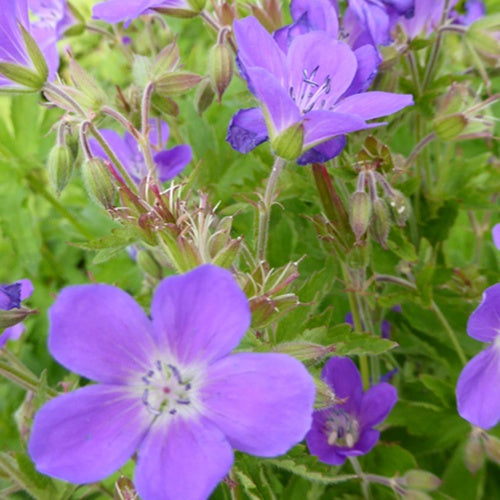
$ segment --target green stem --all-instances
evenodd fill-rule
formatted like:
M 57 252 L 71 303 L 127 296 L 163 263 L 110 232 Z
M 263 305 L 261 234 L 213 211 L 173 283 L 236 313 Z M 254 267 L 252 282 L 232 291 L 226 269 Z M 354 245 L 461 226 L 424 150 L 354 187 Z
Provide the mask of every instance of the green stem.
M 276 157 L 266 188 L 262 203 L 259 204 L 259 213 L 257 239 L 257 255 L 260 260 L 265 260 L 267 248 L 271 210 L 280 173 L 286 164 L 286 160 L 279 157 Z
M 438 57 L 442 42 L 443 34 L 441 28 L 445 23 L 449 16 L 449 13 L 451 1 L 449 0 L 445 0 L 445 2 L 440 22 L 438 31 L 434 45 L 432 47 L 430 55 L 426 65 L 422 86 L 423 90 L 427 88 L 432 79 L 435 70 Z
M 361 485 L 363 496 L 365 500 L 371 500 L 371 495 L 369 485 L 369 483 L 366 478 L 356 457 L 349 457 L 349 460 L 356 474 L 361 480 Z
M 57 211 L 61 215 L 77 229 L 79 233 L 87 239 L 93 239 L 93 234 L 89 232 L 85 226 L 81 224 L 77 218 L 71 214 L 71 212 L 65 207 L 46 189 L 44 184 L 34 175 L 30 174 L 28 178 L 31 187 L 33 187 L 35 191 L 49 202 Z
M 464 365 L 467 363 L 467 359 L 464 353 L 462 348 L 459 343 L 455 334 L 448 322 L 446 318 L 436 303 L 433 300 L 431 303 L 431 308 L 434 312 L 438 318 L 448 335 L 462 364 Z
M 149 125 L 150 109 L 152 94 L 154 90 L 154 82 L 149 82 L 146 86 L 142 95 L 141 110 L 141 129 L 140 146 L 145 159 L 146 165 L 148 169 L 148 177 L 151 176 L 156 179 L 156 170 L 152 155 L 151 146 L 149 138 Z
M 347 292 L 350 308 L 352 314 L 355 333 L 363 333 L 363 327 L 357 301 L 356 294 L 352 291 Z M 366 355 L 359 355 L 360 367 L 360 371 L 364 389 L 367 390 L 370 385 L 370 377 L 368 359 Z M 342 267 L 344 278 L 348 287 L 351 285 L 352 281 L 348 270 L 343 263 Z

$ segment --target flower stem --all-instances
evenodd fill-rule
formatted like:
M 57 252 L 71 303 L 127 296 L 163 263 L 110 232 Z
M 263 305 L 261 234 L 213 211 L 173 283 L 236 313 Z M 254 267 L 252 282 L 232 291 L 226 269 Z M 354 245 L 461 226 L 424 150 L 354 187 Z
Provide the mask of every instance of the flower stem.
M 349 290 L 347 293 L 351 312 L 352 314 L 355 333 L 361 333 L 364 331 L 357 299 L 356 294 Z M 370 385 L 370 377 L 368 359 L 366 355 L 359 355 L 360 367 L 360 371 L 364 390 L 368 389 Z M 342 264 L 342 268 L 345 281 L 349 284 L 352 282 L 349 272 L 345 264 Z
M 353 468 L 357 475 L 361 480 L 361 484 L 363 496 L 365 500 L 371 500 L 371 495 L 369 486 L 369 482 L 366 477 L 361 468 L 359 462 L 356 457 L 349 457 L 349 460 Z
M 150 176 L 156 177 L 156 172 L 155 165 L 153 160 L 149 138 L 149 123 L 151 100 L 154 89 L 154 82 L 149 82 L 146 86 L 142 95 L 141 108 L 141 130 L 140 145 L 148 170 L 149 177 Z
M 276 157 L 266 188 L 262 202 L 259 206 L 259 214 L 257 238 L 257 255 L 260 260 L 265 260 L 266 255 L 269 231 L 269 227 L 271 210 L 276 189 L 280 173 L 286 164 L 286 160 L 279 157 Z
M 431 303 L 431 308 L 434 312 L 438 318 L 448 335 L 462 364 L 464 365 L 467 363 L 467 359 L 461 347 L 453 330 L 449 324 L 446 318 L 434 300 Z

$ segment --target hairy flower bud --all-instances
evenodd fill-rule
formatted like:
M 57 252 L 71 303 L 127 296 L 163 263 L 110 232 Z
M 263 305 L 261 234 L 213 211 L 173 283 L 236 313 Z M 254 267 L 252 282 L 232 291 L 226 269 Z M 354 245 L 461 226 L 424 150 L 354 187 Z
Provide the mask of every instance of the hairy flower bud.
M 398 483 L 411 489 L 423 491 L 433 491 L 439 487 L 442 481 L 438 477 L 431 473 L 426 471 L 420 470 L 409 470 L 402 477 L 397 480 Z
M 36 311 L 22 307 L 20 308 L 15 308 L 7 310 L 0 310 L 0 329 L 4 329 L 17 324 L 23 321 L 29 315 L 34 313 Z
M 468 124 L 468 120 L 464 114 L 460 113 L 455 113 L 453 114 L 436 118 L 434 121 L 434 130 L 439 138 L 446 141 L 451 140 L 455 138 L 465 129 Z
M 223 95 L 230 83 L 233 75 L 233 70 L 234 64 L 233 59 L 233 55 L 228 45 L 224 42 L 220 43 L 219 42 L 211 49 L 210 60 L 210 78 L 214 89 L 217 94 L 218 100 L 220 102 Z
M 47 162 L 49 182 L 56 193 L 59 195 L 69 182 L 70 179 L 73 172 L 73 159 L 70 147 L 64 144 L 56 144 L 51 150 L 48 157 Z
M 470 472 L 474 474 L 483 467 L 485 459 L 485 454 L 483 445 L 480 437 L 477 433 L 473 432 L 470 436 L 467 442 L 465 449 L 465 454 L 464 458 L 465 464 L 467 468 Z
M 370 227 L 373 238 L 385 249 L 387 249 L 386 243 L 390 228 L 390 216 L 387 204 L 382 198 L 376 198 L 373 202 L 373 215 L 372 224 Z
M 185 93 L 195 86 L 201 81 L 202 77 L 193 73 L 182 71 L 178 71 L 176 72 L 168 73 L 155 80 L 155 90 L 161 97 L 171 97 L 181 95 Z
M 293 161 L 299 157 L 302 152 L 303 147 L 304 131 L 302 123 L 296 123 L 280 133 L 274 138 L 271 141 L 271 145 L 276 155 L 284 159 Z
M 195 94 L 194 101 L 195 108 L 199 115 L 202 115 L 205 110 L 210 106 L 213 101 L 215 94 L 212 84 L 209 78 L 204 78 L 197 87 Z
M 113 498 L 115 500 L 138 500 L 138 495 L 136 491 L 132 481 L 128 478 L 123 476 L 119 478 L 115 484 Z
M 349 216 L 350 224 L 356 238 L 356 242 L 359 243 L 360 239 L 364 235 L 368 228 L 372 212 L 372 206 L 369 194 L 363 191 L 356 191 L 351 195 L 349 207 L 350 211 Z
M 82 169 L 82 175 L 85 186 L 90 197 L 97 203 L 108 209 L 113 207 L 116 194 L 116 188 L 111 175 L 103 160 L 97 157 L 93 157 L 83 162 Z
M 497 464 L 500 464 L 500 439 L 488 434 L 484 435 L 484 448 L 488 458 Z
M 400 191 L 393 189 L 390 195 L 388 196 L 391 213 L 396 223 L 400 227 L 404 227 L 409 217 L 410 213 L 410 205 L 406 197 Z
M 158 280 L 162 279 L 163 275 L 162 269 L 160 265 L 149 251 L 142 250 L 137 253 L 136 260 L 139 267 L 143 271 L 150 276 Z

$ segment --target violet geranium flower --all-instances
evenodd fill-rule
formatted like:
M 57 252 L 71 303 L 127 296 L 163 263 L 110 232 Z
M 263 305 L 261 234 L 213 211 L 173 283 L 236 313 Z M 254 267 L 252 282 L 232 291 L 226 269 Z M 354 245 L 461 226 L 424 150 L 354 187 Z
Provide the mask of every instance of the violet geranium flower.
M 482 301 L 478 307 L 469 318 L 467 326 L 467 334 L 477 340 L 490 343 L 489 347 L 478 354 L 468 362 L 461 373 L 457 383 L 456 393 L 458 410 L 459 415 L 471 423 L 484 429 L 490 429 L 500 421 L 500 282 L 484 291 Z
M 160 151 L 154 154 L 153 159 L 156 166 L 158 178 L 162 183 L 174 178 L 185 168 L 192 158 L 192 151 L 190 146 L 185 144 L 175 146 L 170 149 L 162 150 L 169 137 L 169 128 L 166 122 L 162 122 L 159 130 L 155 120 L 151 118 L 149 139 L 153 148 Z M 147 176 L 148 170 L 142 153 L 136 140 L 128 130 L 123 137 L 114 130 L 102 129 L 100 131 L 124 167 L 137 184 Z M 91 138 L 89 142 L 92 152 L 96 156 L 110 160 L 95 138 Z
M 9 311 L 21 309 L 21 302 L 30 296 L 33 291 L 33 286 L 30 280 L 24 279 L 12 284 L 0 284 L 0 318 L 2 314 L 1 311 Z M 25 329 L 24 325 L 20 322 L 5 329 L 0 336 L 0 349 L 4 347 L 8 340 L 18 340 L 24 331 Z M 16 321 L 21 321 L 28 313 L 22 313 Z
M 348 456 L 358 456 L 368 453 L 376 444 L 381 433 L 373 427 L 379 424 L 387 417 L 397 400 L 397 393 L 395 388 L 388 383 L 382 382 L 375 385 L 363 393 L 361 377 L 355 365 L 349 358 L 333 357 L 325 365 L 322 372 L 321 379 L 330 386 L 337 398 L 346 400 L 343 404 L 337 404 L 314 412 L 312 428 L 306 436 L 306 442 L 311 453 L 317 456 L 320 461 L 332 465 L 342 465 Z
M 354 52 L 344 43 L 334 39 L 327 32 L 315 31 L 294 37 L 286 53 L 254 17 L 248 17 L 234 23 L 234 31 L 238 49 L 238 62 L 240 71 L 262 107 L 240 110 L 233 117 L 229 126 L 227 140 L 235 150 L 246 153 L 269 138 L 279 157 L 305 164 L 315 161 L 325 161 L 339 154 L 345 143 L 343 134 L 379 125 L 366 123 L 365 121 L 395 112 L 413 103 L 412 96 L 377 91 L 373 92 L 359 93 L 358 71 L 363 71 Z
M 250 324 L 250 311 L 248 301 L 229 272 L 212 265 L 204 265 L 184 275 L 166 278 L 157 288 L 151 307 L 151 320 L 131 297 L 120 289 L 107 285 L 71 286 L 63 290 L 50 310 L 49 350 L 61 364 L 92 380 L 100 382 L 57 397 L 45 404 L 35 416 L 28 450 L 39 472 L 75 483 L 88 483 L 101 480 L 121 467 L 137 451 L 138 455 L 134 483 L 142 500 L 193 500 L 206 498 L 229 471 L 233 462 L 232 448 L 259 456 L 270 457 L 284 453 L 303 438 L 310 426 L 316 385 L 303 365 L 291 356 L 274 353 L 230 353 L 238 345 Z
M 45 77 L 49 80 L 54 80 L 59 61 L 57 51 L 55 29 L 41 29 L 29 20 L 28 0 L 0 0 L 0 63 L 8 63 L 28 69 L 32 71 L 34 79 Z M 27 46 L 23 38 L 23 34 L 20 26 L 32 37 L 38 46 L 44 59 L 33 62 Z M 26 85 L 15 82 L 7 76 L 0 74 L 0 89 L 18 90 L 26 90 Z M 29 86 L 28 89 L 33 90 L 37 85 L 42 86 L 44 81 L 37 82 L 33 81 L 33 87 Z M 40 67 L 46 63 L 46 74 L 41 74 Z

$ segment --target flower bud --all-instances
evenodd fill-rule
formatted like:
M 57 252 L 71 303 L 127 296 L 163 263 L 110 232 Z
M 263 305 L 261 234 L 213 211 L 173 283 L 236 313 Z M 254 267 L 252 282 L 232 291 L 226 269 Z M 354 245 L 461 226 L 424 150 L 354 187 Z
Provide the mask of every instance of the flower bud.
M 287 354 L 301 361 L 320 360 L 330 351 L 329 347 L 309 342 L 298 341 L 300 342 L 287 342 L 278 344 L 272 348 L 274 352 L 277 352 Z
M 0 329 L 4 329 L 10 327 L 19 323 L 23 321 L 28 315 L 36 313 L 35 311 L 27 308 L 22 307 L 20 308 L 15 308 L 7 310 L 0 310 Z
M 140 269 L 150 276 L 158 280 L 162 279 L 163 275 L 162 269 L 160 265 L 148 251 L 142 250 L 137 253 L 136 258 L 137 263 Z
M 485 458 L 484 448 L 479 435 L 473 431 L 470 436 L 465 448 L 465 454 L 464 458 L 465 464 L 467 468 L 470 472 L 474 474 L 483 467 Z
M 466 33 L 465 38 L 476 50 L 484 55 L 489 56 L 495 59 L 498 59 L 500 52 L 500 41 L 496 36 L 500 27 L 500 15 L 494 15 L 490 16 L 486 16 L 476 21 L 470 25 Z
M 434 130 L 439 138 L 446 141 L 451 140 L 457 137 L 465 128 L 468 124 L 467 118 L 461 113 L 455 113 L 453 114 L 436 118 L 434 121 Z
M 489 459 L 496 463 L 500 465 L 500 440 L 492 435 L 487 434 L 484 438 L 484 448 Z
M 211 105 L 215 96 L 215 93 L 209 78 L 204 78 L 201 82 L 197 87 L 194 99 L 195 108 L 199 115 L 201 116 L 206 109 Z
M 76 88 L 80 90 L 88 97 L 90 105 L 89 107 L 95 111 L 99 110 L 107 100 L 107 96 L 102 89 L 92 77 L 71 57 L 69 64 L 71 79 Z
M 201 76 L 189 72 L 180 71 L 176 72 L 168 73 L 155 80 L 155 89 L 156 93 L 163 97 L 170 97 L 182 95 L 195 86 L 202 80 Z
M 196 12 L 200 12 L 204 9 L 206 4 L 206 0 L 188 0 L 188 2 L 191 8 Z
M 132 481 L 129 478 L 122 476 L 117 481 L 115 484 L 113 498 L 115 500 L 136 500 L 139 498 Z
M 368 228 L 372 212 L 372 206 L 369 194 L 363 191 L 356 191 L 351 196 L 349 205 L 350 211 L 349 216 L 350 224 L 356 238 L 356 242 L 359 243 L 360 239 L 364 235 Z
M 243 239 L 240 237 L 235 239 L 228 239 L 228 241 L 224 248 L 223 248 L 212 258 L 212 263 L 220 267 L 226 268 L 231 266 L 236 258 L 239 252 Z
M 404 227 L 409 217 L 410 213 L 410 205 L 408 201 L 404 195 L 400 191 L 393 189 L 390 195 L 388 196 L 391 213 L 396 223 L 400 227 Z
M 321 380 L 314 378 L 314 380 L 316 387 L 316 396 L 314 406 L 315 409 L 320 409 L 327 408 L 335 404 L 341 404 L 346 401 L 336 397 L 330 386 Z
M 390 228 L 390 214 L 386 202 L 381 198 L 376 198 L 373 203 L 373 214 L 372 225 L 370 226 L 372 237 L 385 249 L 387 249 L 386 243 Z
M 438 477 L 431 473 L 426 471 L 420 470 L 410 470 L 405 473 L 405 475 L 398 479 L 398 483 L 411 489 L 423 491 L 433 491 L 439 487 L 442 481 Z
M 164 47 L 156 57 L 153 66 L 152 71 L 153 77 L 158 78 L 166 74 L 174 71 L 178 64 L 180 60 L 179 50 L 176 42 L 172 42 Z
M 302 123 L 295 123 L 285 130 L 278 134 L 275 138 L 271 140 L 271 145 L 276 155 L 284 159 L 292 161 L 296 159 L 301 155 L 303 147 L 304 131 Z
M 210 76 L 213 87 L 217 94 L 218 100 L 220 102 L 223 95 L 230 83 L 233 75 L 233 69 L 234 65 L 232 52 L 226 43 L 222 42 L 223 43 L 218 43 L 212 48 L 210 56 L 211 61 L 210 68 Z
M 113 208 L 116 194 L 116 188 L 111 175 L 103 159 L 96 157 L 85 160 L 82 166 L 82 175 L 84 184 L 91 199 L 102 206 L 106 209 Z
M 51 150 L 47 159 L 48 175 L 49 181 L 55 192 L 59 195 L 69 182 L 70 179 L 73 172 L 73 160 L 70 147 L 64 144 L 56 144 Z

